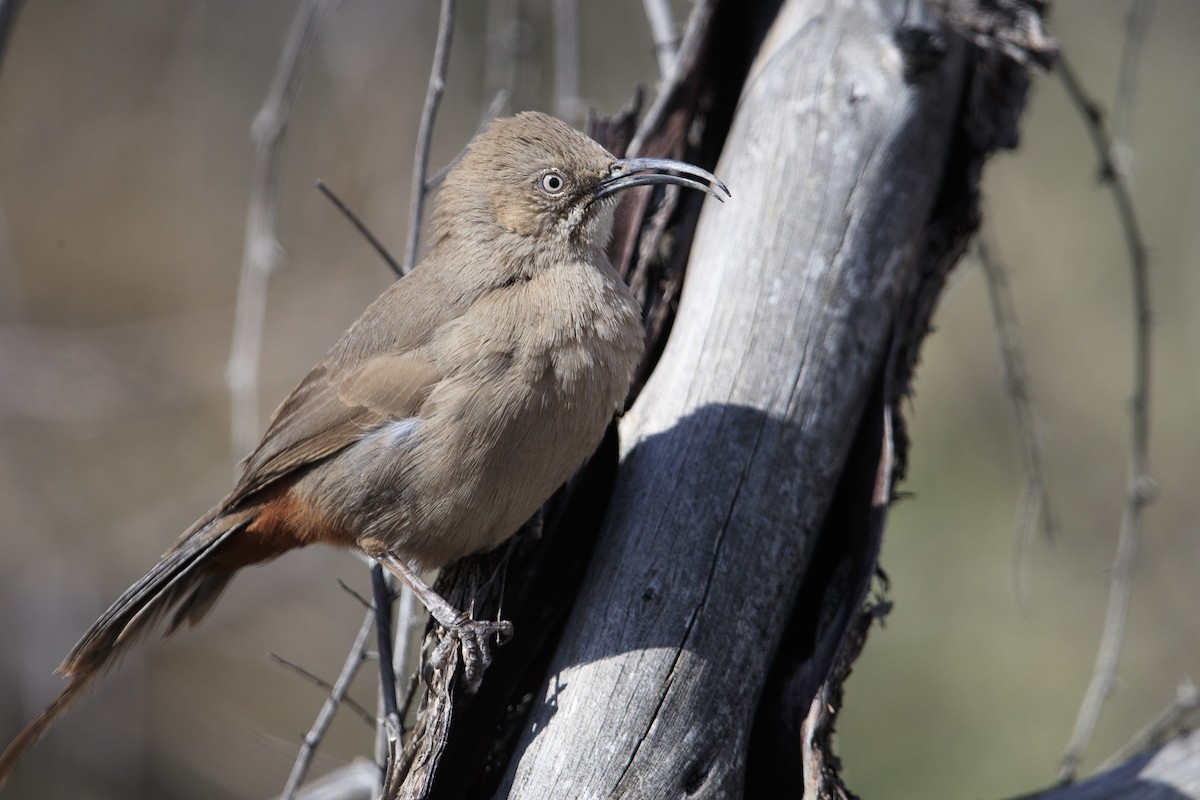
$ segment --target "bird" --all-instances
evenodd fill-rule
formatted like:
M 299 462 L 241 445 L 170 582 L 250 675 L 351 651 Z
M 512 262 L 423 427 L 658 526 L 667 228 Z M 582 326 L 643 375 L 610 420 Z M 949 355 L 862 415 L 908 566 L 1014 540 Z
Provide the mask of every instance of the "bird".
M 415 592 L 447 635 L 460 638 L 464 660 L 480 661 L 487 638 L 512 632 L 507 621 L 474 620 L 439 596 L 418 574 L 495 547 L 511 537 L 596 449 L 612 417 L 622 409 L 646 339 L 639 303 L 606 257 L 618 192 L 637 185 L 672 184 L 726 198 L 730 192 L 712 173 L 686 162 L 654 158 L 616 158 L 596 142 L 550 115 L 526 112 L 494 120 L 472 140 L 439 189 L 430 221 L 426 256 L 372 302 L 276 409 L 259 444 L 244 460 L 232 491 L 198 520 L 88 630 L 57 669 L 68 680 L 60 695 L 13 740 L 0 757 L 0 787 L 21 757 L 120 654 L 162 621 L 167 634 L 202 621 L 237 571 L 317 542 L 358 551 L 379 562 Z

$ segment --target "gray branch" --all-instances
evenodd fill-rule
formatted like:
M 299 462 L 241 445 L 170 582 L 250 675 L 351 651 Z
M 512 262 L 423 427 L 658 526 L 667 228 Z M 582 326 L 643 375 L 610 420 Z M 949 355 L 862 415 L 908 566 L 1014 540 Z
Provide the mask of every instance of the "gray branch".
M 1083 754 L 1093 735 L 1104 703 L 1115 687 L 1117 667 L 1132 595 L 1132 577 L 1138 554 L 1143 509 L 1153 500 L 1155 486 L 1149 474 L 1149 446 L 1151 350 L 1151 315 L 1147 251 L 1127 181 L 1111 158 L 1112 144 L 1098 107 L 1086 92 L 1066 60 L 1060 56 L 1058 72 L 1072 101 L 1079 109 L 1101 164 L 1100 175 L 1110 185 L 1129 253 L 1134 320 L 1133 393 L 1130 409 L 1130 440 L 1129 467 L 1125 506 L 1121 517 L 1106 613 L 1092 676 L 1080 706 L 1075 725 L 1063 757 L 1061 779 L 1073 781 Z
M 365 657 L 367 641 L 374 627 L 375 617 L 374 610 L 369 610 L 365 616 L 341 671 L 331 690 L 330 694 L 310 730 L 305 736 L 280 800 L 295 800 L 296 794 L 304 780 L 317 747 L 324 736 L 346 694 L 353 679 Z
M 288 118 L 321 23 L 337 0 L 302 0 L 295 15 L 264 103 L 256 115 L 251 128 L 255 151 L 248 209 L 242 267 L 237 299 L 232 347 L 227 368 L 227 378 L 231 399 L 232 450 L 239 456 L 252 448 L 259 436 L 258 406 L 259 402 L 258 379 L 269 275 L 285 256 L 276 236 L 276 219 L 282 142 Z
M 1021 346 L 1014 302 L 1008 280 L 1006 266 L 995 255 L 985 236 L 981 235 L 976 241 L 976 253 L 983 271 L 1006 380 L 1009 399 L 1013 407 L 1018 430 L 1025 476 L 1025 484 L 1021 497 L 1015 532 L 1015 550 L 1017 597 L 1022 600 L 1026 598 L 1032 548 L 1040 523 L 1047 538 L 1052 537 L 1054 531 L 1045 466 L 1044 449 L 1040 426 L 1029 393 L 1024 354 Z
M 421 228 L 428 191 L 427 174 L 433 127 L 444 90 L 454 24 L 455 0 L 442 0 L 434 56 L 421 118 L 414 161 L 409 223 L 404 264 L 405 272 L 410 271 L 416 264 Z
M 672 75 L 679 39 L 670 5 L 666 0 L 644 0 L 644 7 L 654 43 L 661 76 L 665 79 Z
M 580 95 L 580 43 L 579 0 L 554 0 L 554 61 L 555 65 L 554 82 L 554 115 L 573 125 L 578 125 L 582 103 Z

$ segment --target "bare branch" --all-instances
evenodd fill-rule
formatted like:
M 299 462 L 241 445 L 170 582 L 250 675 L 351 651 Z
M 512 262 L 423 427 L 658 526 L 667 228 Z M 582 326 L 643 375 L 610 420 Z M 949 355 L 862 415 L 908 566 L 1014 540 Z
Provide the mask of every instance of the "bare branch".
M 368 760 L 360 758 L 311 782 L 295 795 L 294 800 L 371 800 L 377 796 L 378 771 L 375 764 Z
M 459 658 L 450 658 L 446 669 L 433 670 L 427 677 L 428 686 L 418 710 L 415 729 L 403 751 L 390 758 L 385 776 L 383 797 L 387 800 L 415 800 L 426 796 L 432 784 L 437 766 L 445 749 L 454 700 L 452 688 L 459 671 Z
M 433 126 L 444 89 L 454 22 L 455 0 L 442 0 L 433 63 L 421 118 L 414 161 L 412 189 L 407 243 L 405 253 L 404 271 L 408 272 L 415 266 L 425 202 L 428 190 L 426 179 Z
M 476 135 L 483 131 L 491 120 L 498 116 L 508 100 L 509 92 L 503 89 L 498 91 L 484 113 L 476 130 Z M 450 171 L 461 159 L 466 152 L 465 145 L 455 156 L 452 160 L 439 169 L 426 183 L 426 191 L 431 192 L 438 188 Z
M 670 72 L 665 75 L 655 99 L 643 118 L 627 150 L 628 155 L 640 155 L 650 133 L 660 128 L 675 93 L 680 87 L 681 78 L 687 70 L 679 69 L 680 65 L 697 58 L 708 37 L 708 29 L 715 7 L 715 0 L 697 0 L 688 19 L 682 41 Z
M 642 0 L 652 35 L 661 76 L 665 79 L 672 75 L 679 39 L 670 5 L 665 0 Z
M 577 125 L 581 114 L 580 81 L 579 0 L 555 0 L 553 13 L 555 37 L 554 44 L 555 73 L 554 78 L 554 115 L 573 125 Z
M 1080 111 L 1101 163 L 1101 178 L 1110 185 L 1129 252 L 1135 317 L 1134 386 L 1131 407 L 1131 442 L 1127 496 L 1119 530 L 1117 550 L 1111 576 L 1109 601 L 1092 677 L 1080 707 L 1073 732 L 1064 755 L 1060 779 L 1074 781 L 1082 754 L 1093 736 L 1103 703 L 1114 688 L 1116 669 L 1129 609 L 1132 573 L 1136 562 L 1143 508 L 1153 499 L 1154 485 L 1148 470 L 1149 405 L 1151 353 L 1151 319 L 1148 266 L 1145 246 L 1126 179 L 1111 159 L 1112 146 L 1100 110 L 1086 93 L 1067 61 L 1060 53 L 1057 69 L 1070 98 Z
M 517 52 L 526 44 L 525 26 L 518 17 L 516 0 L 490 0 L 487 4 L 486 19 L 484 86 L 485 93 L 507 92 L 517 85 Z M 510 111 L 507 93 L 502 111 Z
M 258 407 L 258 379 L 268 280 L 271 272 L 283 260 L 283 250 L 275 235 L 282 137 L 299 85 L 321 22 L 333 7 L 337 0 L 303 0 L 297 9 L 266 97 L 251 126 L 255 155 L 250 189 L 242 268 L 237 300 L 232 348 L 227 368 L 227 380 L 231 401 L 231 436 L 234 453 L 241 454 L 250 450 L 259 436 Z
M 1015 533 L 1015 554 L 1018 597 L 1025 598 L 1032 545 L 1039 522 L 1047 538 L 1053 535 L 1054 527 L 1048 499 L 1047 480 L 1044 465 L 1044 451 L 1040 428 L 1030 399 L 1014 304 L 1008 281 L 1006 268 L 995 255 L 985 235 L 979 234 L 976 245 L 976 252 L 983 271 L 1004 369 L 1009 398 L 1015 412 L 1026 479 L 1020 502 Z
M 1133 180 L 1133 120 L 1136 95 L 1136 78 L 1140 54 L 1154 6 L 1154 0 L 1133 0 L 1129 12 L 1125 38 L 1123 44 L 1117 91 L 1114 103 L 1110 157 L 1130 184 Z
M 338 707 L 345 698 L 350 684 L 365 658 L 366 644 L 375 622 L 374 610 L 366 613 L 357 635 L 339 675 L 331 690 L 330 694 L 310 730 L 305 736 L 287 783 L 281 796 L 281 800 L 294 800 L 296 793 L 304 779 L 316 749 L 332 721 Z
M 1098 769 L 1104 771 L 1111 769 L 1154 747 L 1161 746 L 1165 740 L 1178 734 L 1182 728 L 1185 720 L 1189 715 L 1200 709 L 1200 689 L 1192 681 L 1188 680 L 1178 686 L 1172 703 L 1153 720 L 1132 737 L 1127 743 L 1114 753 Z
M 398 717 L 396 693 L 396 680 L 393 667 L 392 630 L 392 607 L 395 593 L 385 575 L 382 565 L 375 563 L 370 569 L 373 593 L 377 643 L 378 648 L 383 717 Z
M 393 672 L 397 675 L 403 674 L 406 670 L 407 663 L 414 650 L 417 638 L 414 634 L 420 621 L 419 610 L 414 592 L 409 591 L 403 591 L 400 596 L 396 612 L 395 634 L 393 648 Z M 411 698 L 411 690 L 409 690 L 410 699 L 401 704 L 400 708 L 406 708 Z
M 402 277 L 403 269 L 384 246 L 372 233 L 353 211 L 333 192 L 323 180 L 317 179 L 316 184 L 317 189 L 334 204 L 337 209 L 347 218 L 356 229 L 372 246 L 383 259 L 396 277 Z
M 374 610 L 374 604 L 344 581 L 339 578 L 337 581 L 340 587 L 348 594 L 359 602 L 365 609 Z
M 1024 796 L 1021 800 L 1190 800 L 1200 796 L 1197 791 L 1200 781 L 1200 732 L 1192 732 L 1175 737 L 1162 747 L 1074 785 L 1060 786 L 1051 790 Z
M 313 683 L 320 688 L 330 692 L 334 691 L 334 685 L 316 675 L 299 664 L 274 653 L 270 653 L 269 657 L 278 664 L 293 671 L 297 674 Z M 376 723 L 376 716 L 352 698 L 347 697 L 343 700 L 349 707 L 360 715 L 370 726 L 374 727 Z

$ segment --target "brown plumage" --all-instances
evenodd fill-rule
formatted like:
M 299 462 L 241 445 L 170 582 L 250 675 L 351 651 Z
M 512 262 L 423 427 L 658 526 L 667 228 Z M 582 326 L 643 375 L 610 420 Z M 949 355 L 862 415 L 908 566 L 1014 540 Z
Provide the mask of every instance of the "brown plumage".
M 456 611 L 417 578 L 411 567 L 434 568 L 499 544 L 512 535 L 593 451 L 626 394 L 644 345 L 639 306 L 603 253 L 612 228 L 615 192 L 632 185 L 671 183 L 713 192 L 726 190 L 710 173 L 680 162 L 646 159 L 617 160 L 593 141 L 550 116 L 528 113 L 494 122 L 473 141 L 440 190 L 426 259 L 374 301 L 276 410 L 260 444 L 243 462 L 233 491 L 189 529 L 153 568 L 111 605 L 58 667 L 69 681 L 62 694 L 16 738 L 0 758 L 0 786 L 18 759 L 123 650 L 169 613 L 167 633 L 203 618 L 237 570 L 314 542 L 361 549 L 406 580 L 451 634 L 478 624 Z

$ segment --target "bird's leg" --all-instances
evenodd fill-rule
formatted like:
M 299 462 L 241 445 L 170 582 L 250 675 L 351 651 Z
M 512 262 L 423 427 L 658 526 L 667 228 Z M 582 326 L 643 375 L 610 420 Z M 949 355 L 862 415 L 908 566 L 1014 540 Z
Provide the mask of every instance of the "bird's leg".
M 490 664 L 492 658 L 488 639 L 498 635 L 502 642 L 512 635 L 512 624 L 504 620 L 474 620 L 466 613 L 455 608 L 418 575 L 416 571 L 403 560 L 390 553 L 374 556 L 382 566 L 391 572 L 415 593 L 438 624 L 446 631 L 446 635 L 435 649 L 429 660 L 430 669 L 439 669 L 449 666 L 447 662 L 455 657 L 455 644 L 461 650 L 464 666 L 464 689 L 471 694 L 478 689 L 483 673 Z

